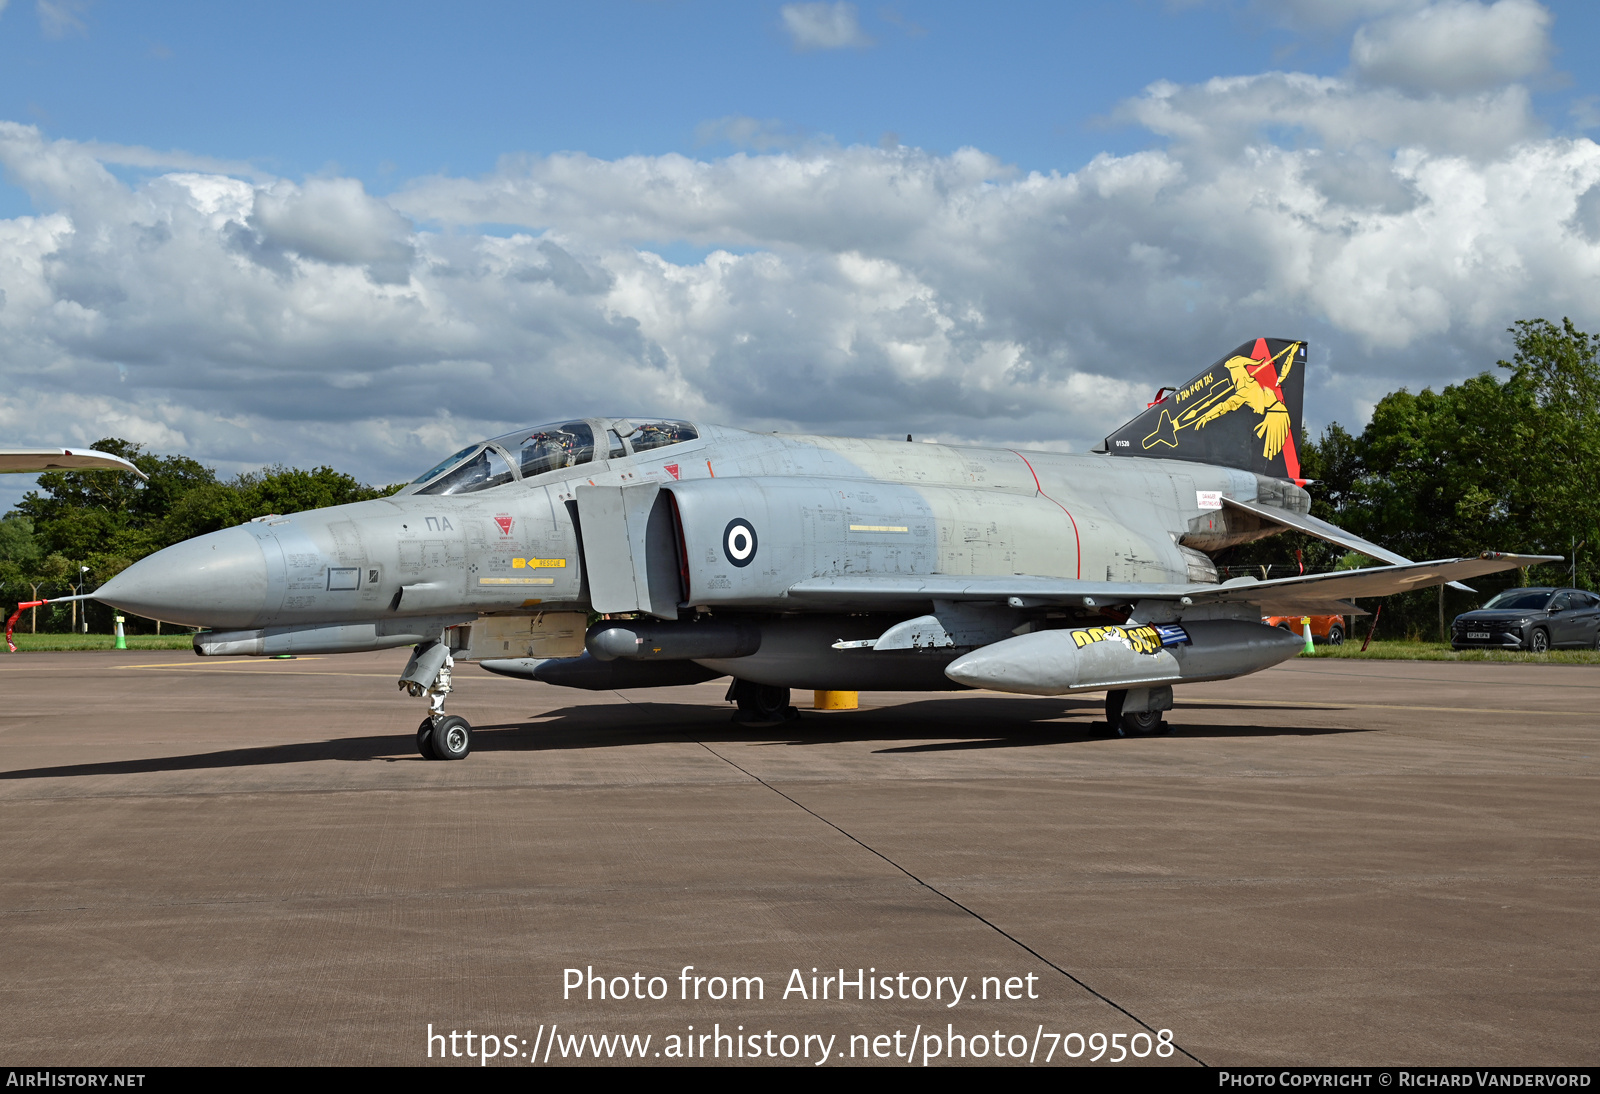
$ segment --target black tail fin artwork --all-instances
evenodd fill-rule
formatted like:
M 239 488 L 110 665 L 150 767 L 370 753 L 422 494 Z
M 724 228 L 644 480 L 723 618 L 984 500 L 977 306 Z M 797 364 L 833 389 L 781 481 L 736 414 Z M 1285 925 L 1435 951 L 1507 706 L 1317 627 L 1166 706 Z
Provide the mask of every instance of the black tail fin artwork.
M 1302 481 L 1296 438 L 1301 422 L 1307 343 L 1275 338 L 1258 338 L 1235 349 L 1106 438 L 1105 450 L 1109 455 L 1178 459 L 1233 467 L 1272 477 Z

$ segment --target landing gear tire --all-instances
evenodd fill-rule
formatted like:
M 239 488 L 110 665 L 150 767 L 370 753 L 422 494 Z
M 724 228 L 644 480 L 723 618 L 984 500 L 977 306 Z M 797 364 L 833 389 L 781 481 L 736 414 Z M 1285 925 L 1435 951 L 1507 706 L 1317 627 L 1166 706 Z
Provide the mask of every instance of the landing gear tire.
M 1106 724 L 1108 734 L 1124 738 L 1161 735 L 1172 732 L 1172 727 L 1162 720 L 1160 711 L 1129 713 L 1123 711 L 1127 696 L 1127 689 L 1117 689 L 1106 692 Z
M 1105 697 L 1105 710 L 1106 716 L 1105 735 L 1110 736 L 1120 735 L 1119 727 L 1121 722 L 1122 710 L 1127 694 L 1125 689 L 1109 690 Z
M 749 681 L 735 680 L 729 690 L 729 696 L 737 705 L 736 722 L 752 726 L 774 725 L 798 718 L 798 712 L 790 703 L 790 688 L 757 684 Z
M 434 722 L 431 716 L 422 721 L 417 730 L 416 739 L 418 753 L 426 760 L 433 760 L 438 758 L 434 753 L 432 748 L 431 739 L 434 727 Z
M 441 760 L 457 760 L 465 757 L 471 752 L 471 726 L 466 720 L 458 716 L 445 716 L 438 719 L 433 725 L 429 743 L 435 757 Z
M 1160 735 L 1169 731 L 1169 727 L 1162 721 L 1160 710 L 1135 713 L 1123 713 L 1117 724 L 1118 737 L 1143 737 Z

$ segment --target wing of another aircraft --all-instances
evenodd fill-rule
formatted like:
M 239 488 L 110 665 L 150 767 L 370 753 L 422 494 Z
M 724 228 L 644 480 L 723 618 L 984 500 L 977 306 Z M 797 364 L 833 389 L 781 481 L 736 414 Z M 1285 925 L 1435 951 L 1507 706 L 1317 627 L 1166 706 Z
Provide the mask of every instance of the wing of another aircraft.
M 0 448 L 0 473 L 29 473 L 58 470 L 111 469 L 131 472 L 146 480 L 146 475 L 130 462 L 120 457 L 91 450 L 73 450 L 62 448 L 46 448 L 32 449 Z
M 843 578 L 813 578 L 790 586 L 789 597 L 819 606 L 836 603 L 892 610 L 937 599 L 974 602 L 1012 602 L 1012 607 L 1095 606 L 1132 603 L 1142 600 L 1189 600 L 1195 603 L 1254 604 L 1288 613 L 1314 610 L 1350 614 L 1350 606 L 1336 603 L 1350 598 L 1382 596 L 1541 563 L 1559 561 L 1559 557 L 1487 553 L 1481 557 L 1431 561 L 1267 580 L 1241 577 L 1219 585 L 1080 581 L 1064 578 L 1029 576 L 993 577 L 866 575 Z

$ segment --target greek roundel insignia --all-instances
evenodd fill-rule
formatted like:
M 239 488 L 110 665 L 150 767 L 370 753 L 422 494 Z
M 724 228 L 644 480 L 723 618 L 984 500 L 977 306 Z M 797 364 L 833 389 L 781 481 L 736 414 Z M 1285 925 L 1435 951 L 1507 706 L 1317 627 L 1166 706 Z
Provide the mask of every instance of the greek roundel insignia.
M 757 549 L 757 535 L 752 525 L 743 518 L 735 518 L 726 525 L 722 544 L 724 555 L 731 564 L 737 567 L 748 566 L 755 556 Z

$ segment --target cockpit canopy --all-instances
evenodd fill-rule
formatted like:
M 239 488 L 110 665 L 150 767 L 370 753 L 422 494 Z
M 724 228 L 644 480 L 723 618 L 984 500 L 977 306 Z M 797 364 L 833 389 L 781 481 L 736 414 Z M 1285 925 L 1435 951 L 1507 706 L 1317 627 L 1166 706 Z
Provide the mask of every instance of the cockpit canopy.
M 687 421 L 619 419 L 608 422 L 580 420 L 548 424 L 514 431 L 464 448 L 426 471 L 400 493 L 404 494 L 451 495 L 470 493 L 600 460 L 613 460 L 698 438 L 698 430 Z M 597 427 L 600 432 L 597 451 Z

